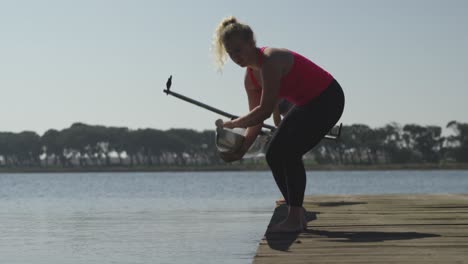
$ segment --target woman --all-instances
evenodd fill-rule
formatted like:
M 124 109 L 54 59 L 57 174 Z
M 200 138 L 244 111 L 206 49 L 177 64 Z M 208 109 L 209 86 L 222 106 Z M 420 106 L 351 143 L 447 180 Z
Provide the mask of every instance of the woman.
M 220 153 L 221 157 L 228 162 L 241 159 L 252 144 L 261 130 L 261 123 L 272 115 L 281 97 L 294 104 L 279 125 L 270 142 L 266 154 L 266 159 L 276 182 L 288 206 L 288 216 L 284 221 L 269 228 L 270 232 L 301 232 L 308 226 L 305 220 L 305 211 L 302 206 L 306 184 L 306 173 L 302 160 L 302 156 L 318 144 L 340 119 L 344 106 L 344 95 L 340 86 L 333 76 L 306 58 L 297 53 L 286 49 L 269 47 L 257 47 L 253 32 L 249 26 L 238 22 L 235 17 L 229 17 L 222 20 L 217 28 L 213 43 L 219 65 L 223 65 L 226 59 L 226 53 L 238 66 L 246 68 L 244 81 L 250 112 L 245 115 L 233 120 L 224 122 L 223 126 L 227 128 L 241 127 L 246 128 L 244 144 L 239 150 L 233 153 Z

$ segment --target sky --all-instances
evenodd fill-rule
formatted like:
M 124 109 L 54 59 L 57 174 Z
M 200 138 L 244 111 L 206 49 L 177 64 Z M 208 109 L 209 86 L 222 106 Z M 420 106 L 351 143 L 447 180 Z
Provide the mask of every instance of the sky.
M 345 125 L 365 124 L 375 128 L 391 123 L 445 126 L 450 121 L 468 122 L 468 15 L 468 0 L 396 0 L 262 1 L 241 0 L 235 1 L 215 0 L 211 1 L 75 0 L 0 0 L 0 131 L 18 132 L 28 130 L 42 134 L 50 128 L 61 130 L 76 122 L 94 125 L 157 129 L 188 128 L 200 131 L 215 128 L 214 122 L 221 116 L 163 94 L 168 76 L 173 75 L 172 90 L 233 114 L 242 115 L 248 112 L 247 99 L 243 85 L 244 70 L 228 60 L 221 74 L 217 70 L 210 48 L 215 28 L 224 17 L 234 15 L 242 22 L 250 25 L 255 33 L 258 46 L 280 47 L 295 51 L 307 57 L 331 73 L 343 87 L 346 98 L 345 110 L 340 121 Z

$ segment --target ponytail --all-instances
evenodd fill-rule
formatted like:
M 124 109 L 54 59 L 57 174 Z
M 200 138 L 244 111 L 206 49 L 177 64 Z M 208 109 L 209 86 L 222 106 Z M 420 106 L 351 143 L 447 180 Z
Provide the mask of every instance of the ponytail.
M 219 70 L 221 71 L 226 61 L 227 61 L 228 55 L 225 49 L 224 43 L 229 40 L 232 36 L 237 35 L 242 36 L 246 41 L 253 40 L 255 43 L 255 40 L 253 32 L 249 26 L 245 24 L 239 23 L 237 19 L 233 16 L 230 16 L 223 19 L 218 25 L 215 31 L 212 42 L 212 50 L 214 54 L 215 58 L 215 62 Z

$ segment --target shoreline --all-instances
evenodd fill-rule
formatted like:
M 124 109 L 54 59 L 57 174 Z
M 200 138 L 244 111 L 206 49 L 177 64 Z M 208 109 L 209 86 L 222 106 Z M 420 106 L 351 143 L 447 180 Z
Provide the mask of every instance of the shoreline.
M 0 173 L 79 173 L 102 172 L 197 172 L 236 171 L 269 171 L 268 166 L 261 164 L 227 164 L 225 165 L 214 165 L 210 166 L 206 165 L 200 166 L 187 165 L 179 166 L 154 166 L 150 167 L 146 166 L 124 167 L 119 166 L 87 167 L 70 167 L 66 168 L 58 167 L 0 167 Z M 400 170 L 468 170 L 468 163 L 449 163 L 447 164 L 397 164 L 373 165 L 305 165 L 307 171 L 377 171 Z

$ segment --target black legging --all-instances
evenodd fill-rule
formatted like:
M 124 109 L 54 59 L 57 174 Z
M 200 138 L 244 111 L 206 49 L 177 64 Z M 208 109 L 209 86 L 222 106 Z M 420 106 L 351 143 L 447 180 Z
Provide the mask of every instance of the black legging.
M 325 91 L 305 105 L 299 106 L 294 106 L 286 115 L 275 132 L 269 144 L 266 154 L 266 160 L 272 172 L 276 182 L 287 204 L 291 206 L 302 206 L 306 184 L 306 173 L 302 159 L 303 155 L 316 146 L 327 133 L 331 130 L 341 117 L 344 107 L 344 95 L 341 87 L 335 79 Z

